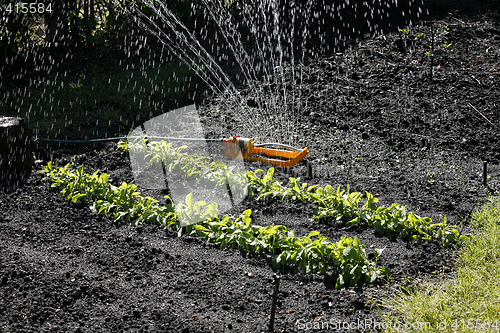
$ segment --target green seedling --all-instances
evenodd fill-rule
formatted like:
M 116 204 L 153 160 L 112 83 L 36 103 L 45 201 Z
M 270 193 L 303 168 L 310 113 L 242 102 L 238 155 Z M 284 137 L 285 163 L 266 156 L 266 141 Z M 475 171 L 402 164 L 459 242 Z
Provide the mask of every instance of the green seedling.
M 178 214 L 178 218 L 180 222 L 181 227 L 194 224 L 203 221 L 213 218 L 217 217 L 217 203 L 213 203 L 209 205 L 202 201 L 193 202 L 193 193 L 189 193 L 186 197 L 185 202 L 176 206 L 176 210 Z
M 398 29 L 401 34 L 405 35 L 405 36 L 410 34 L 410 28 L 408 27 L 404 27 L 406 28 Z

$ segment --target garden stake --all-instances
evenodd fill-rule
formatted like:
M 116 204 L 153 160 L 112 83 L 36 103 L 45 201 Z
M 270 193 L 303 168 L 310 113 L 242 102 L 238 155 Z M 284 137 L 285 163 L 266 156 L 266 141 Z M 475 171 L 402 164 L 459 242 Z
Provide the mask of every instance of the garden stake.
M 486 188 L 487 186 L 487 161 L 484 161 L 483 164 L 483 184 Z
M 269 331 L 272 332 L 274 331 L 274 322 L 278 296 L 279 290 L 280 277 L 276 274 L 274 274 L 274 280 L 275 284 L 272 302 L 271 314 L 270 318 Z

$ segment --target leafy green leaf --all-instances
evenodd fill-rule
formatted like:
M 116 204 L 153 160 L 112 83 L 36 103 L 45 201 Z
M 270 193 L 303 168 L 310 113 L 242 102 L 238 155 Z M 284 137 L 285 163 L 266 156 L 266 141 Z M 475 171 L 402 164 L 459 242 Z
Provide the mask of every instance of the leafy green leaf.
M 309 238 L 313 238 L 312 237 L 320 235 L 320 232 L 318 231 L 311 231 L 308 236 Z
M 192 192 L 188 194 L 187 195 L 185 199 L 186 204 L 190 209 L 193 205 L 193 194 Z

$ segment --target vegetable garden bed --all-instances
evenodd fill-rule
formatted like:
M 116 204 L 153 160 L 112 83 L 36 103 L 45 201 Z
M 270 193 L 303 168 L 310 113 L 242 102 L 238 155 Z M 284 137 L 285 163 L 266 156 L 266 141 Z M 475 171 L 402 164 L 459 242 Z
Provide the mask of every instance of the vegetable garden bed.
M 434 26 L 448 26 L 454 47 L 434 60 L 442 65 L 431 85 L 424 74 L 425 52 L 403 52 L 393 46 L 402 38 L 398 32 L 364 41 L 356 49 L 303 67 L 311 82 L 299 88 L 306 92 L 322 91 L 322 96 L 307 94 L 309 109 L 303 110 L 307 121 L 298 134 L 309 150 L 316 175 L 303 187 L 304 177 L 286 175 L 268 170 L 245 174 L 250 198 L 218 218 L 206 210 L 206 222 L 181 228 L 169 203 L 161 191 L 136 189 L 128 158 L 111 144 L 74 153 L 54 151 L 52 168 L 44 175 L 34 172 L 24 187 L 13 193 L 0 194 L 0 330 L 7 332 L 57 331 L 264 332 L 268 325 L 275 271 L 282 274 L 275 325 L 277 332 L 303 332 L 306 328 L 321 327 L 317 331 L 347 331 L 328 328 L 324 323 L 379 322 L 377 304 L 384 293 L 426 276 L 440 277 L 452 274 L 454 241 L 468 230 L 467 214 L 484 194 L 498 190 L 498 131 L 466 104 L 471 103 L 492 123 L 499 124 L 495 103 L 498 99 L 498 56 L 492 53 L 498 45 L 498 19 L 458 17 L 452 15 Z M 324 253 L 337 253 L 321 264 L 308 246 L 324 246 Z M 216 123 L 222 115 L 207 111 L 203 120 L 210 135 L 210 123 Z M 482 161 L 488 158 L 489 191 L 482 184 Z M 189 215 L 195 204 L 187 200 L 184 207 Z M 226 122 L 230 134 L 239 131 L 234 124 Z M 63 167 L 71 161 L 74 165 L 62 170 L 54 167 L 56 162 Z M 327 85 L 315 77 L 331 80 Z M 55 183 L 57 192 L 46 188 Z M 338 63 L 344 72 L 330 66 Z

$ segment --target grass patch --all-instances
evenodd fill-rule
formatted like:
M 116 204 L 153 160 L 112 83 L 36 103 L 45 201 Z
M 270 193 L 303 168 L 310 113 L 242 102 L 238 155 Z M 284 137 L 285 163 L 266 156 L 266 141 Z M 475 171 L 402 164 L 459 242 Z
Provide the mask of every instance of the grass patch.
M 500 198 L 492 199 L 482 208 L 473 212 L 474 233 L 457 252 L 456 276 L 452 279 L 439 282 L 427 281 L 404 289 L 402 293 L 392 297 L 386 306 L 392 311 L 383 317 L 389 329 L 385 332 L 500 332 Z
M 98 138 L 107 134 L 127 133 L 133 124 L 178 107 L 177 103 L 187 100 L 187 91 L 195 74 L 186 66 L 178 62 L 173 62 L 141 70 L 126 70 L 108 73 L 95 69 L 84 74 L 55 73 L 20 87 L 4 87 L 0 89 L 0 105 L 3 116 L 18 116 L 25 119 L 36 136 L 64 139 L 75 139 Z

